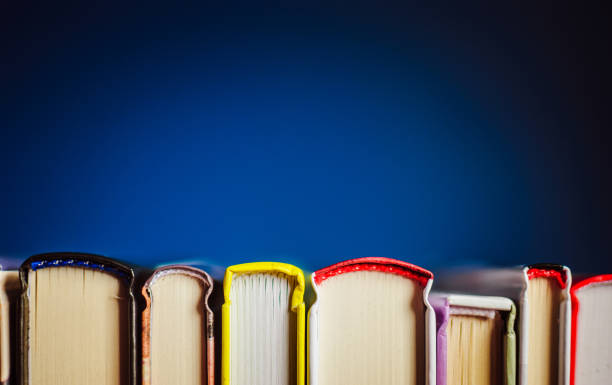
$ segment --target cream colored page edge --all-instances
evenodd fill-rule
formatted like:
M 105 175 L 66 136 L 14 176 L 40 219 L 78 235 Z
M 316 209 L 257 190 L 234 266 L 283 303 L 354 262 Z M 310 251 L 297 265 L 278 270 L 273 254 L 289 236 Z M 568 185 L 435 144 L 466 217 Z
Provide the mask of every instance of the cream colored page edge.
M 429 295 L 433 283 L 433 279 L 429 279 L 423 291 L 423 298 L 426 309 L 425 312 L 425 345 L 426 385 L 436 385 L 436 322 L 434 310 L 428 300 Z M 308 385 L 318 385 L 318 370 L 319 354 L 318 349 L 319 345 L 318 308 L 318 298 L 319 294 L 317 285 L 315 282 L 315 274 L 311 274 L 311 283 L 315 296 L 315 300 L 310 308 L 308 318 Z

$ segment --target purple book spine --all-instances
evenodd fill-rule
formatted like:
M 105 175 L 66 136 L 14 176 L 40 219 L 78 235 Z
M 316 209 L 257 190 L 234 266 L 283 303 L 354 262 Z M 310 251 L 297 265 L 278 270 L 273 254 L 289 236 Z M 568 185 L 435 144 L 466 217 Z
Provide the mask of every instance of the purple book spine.
M 436 316 L 436 328 L 437 332 L 436 343 L 436 356 L 437 360 L 436 371 L 436 385 L 446 385 L 447 365 L 447 339 L 446 328 L 449 317 L 449 307 L 447 299 L 444 297 L 436 296 L 432 296 L 429 300 L 434 309 Z

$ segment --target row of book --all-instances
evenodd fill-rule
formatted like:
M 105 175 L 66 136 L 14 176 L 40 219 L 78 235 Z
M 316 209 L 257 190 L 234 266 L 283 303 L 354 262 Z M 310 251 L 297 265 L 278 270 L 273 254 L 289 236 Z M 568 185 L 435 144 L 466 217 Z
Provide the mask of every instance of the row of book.
M 54 253 L 30 257 L 16 270 L 0 271 L 0 379 L 2 384 L 41 385 L 215 385 L 304 385 L 347 385 L 595 385 L 612 383 L 612 275 L 583 276 L 573 282 L 570 268 L 546 263 L 516 268 L 461 270 L 435 276 L 423 268 L 395 259 L 372 257 L 347 260 L 311 273 L 309 283 L 301 270 L 293 265 L 273 262 L 248 263 L 227 267 L 222 285 L 201 269 L 185 265 L 167 265 L 152 271 L 138 271 L 120 262 L 92 254 Z

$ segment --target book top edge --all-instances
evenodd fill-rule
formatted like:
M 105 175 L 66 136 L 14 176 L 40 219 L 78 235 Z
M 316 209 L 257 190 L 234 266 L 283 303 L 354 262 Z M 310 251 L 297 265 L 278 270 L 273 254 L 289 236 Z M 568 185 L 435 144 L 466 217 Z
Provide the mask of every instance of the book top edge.
M 424 287 L 429 280 L 433 279 L 433 274 L 429 271 L 407 262 L 390 258 L 378 257 L 366 257 L 343 261 L 319 270 L 313 273 L 313 280 L 318 286 L 324 281 L 329 278 L 346 273 L 360 271 L 376 271 L 400 275 L 418 282 Z

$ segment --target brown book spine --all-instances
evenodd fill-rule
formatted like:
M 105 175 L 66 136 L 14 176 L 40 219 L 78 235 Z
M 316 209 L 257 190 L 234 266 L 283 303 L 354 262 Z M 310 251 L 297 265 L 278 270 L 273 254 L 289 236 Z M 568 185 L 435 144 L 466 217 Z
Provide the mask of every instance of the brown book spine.
M 154 271 L 150 278 L 146 281 L 142 288 L 142 294 L 145 299 L 146 306 L 142 313 L 142 385 L 150 385 L 151 381 L 151 332 L 150 328 L 151 322 L 151 297 L 150 288 L 157 279 L 165 275 L 172 274 L 181 274 L 189 276 L 202 282 L 206 288 L 204 295 L 204 310 L 206 318 L 205 332 L 206 338 L 204 357 L 206 357 L 206 372 L 207 385 L 214 385 L 214 374 L 215 370 L 214 365 L 214 319 L 213 312 L 209 305 L 209 301 L 213 287 L 213 281 L 207 273 L 199 269 L 193 267 L 181 265 L 168 265 L 160 268 Z

